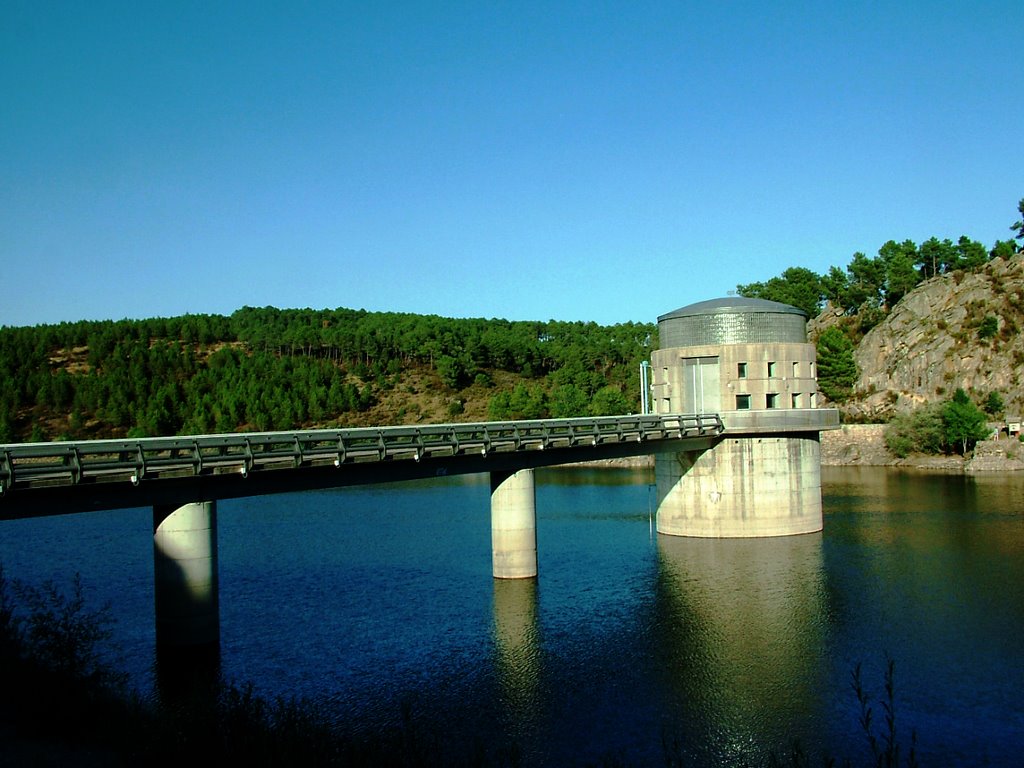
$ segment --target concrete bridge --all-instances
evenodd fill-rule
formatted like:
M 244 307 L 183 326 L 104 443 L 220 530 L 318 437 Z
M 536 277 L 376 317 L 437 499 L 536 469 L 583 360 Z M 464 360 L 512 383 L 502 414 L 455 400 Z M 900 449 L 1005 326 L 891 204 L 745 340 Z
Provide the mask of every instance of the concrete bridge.
M 803 437 L 817 441 L 819 430 L 838 427 L 838 412 L 824 409 L 781 411 L 739 411 L 720 414 L 657 414 L 614 417 L 373 428 L 0 445 L 0 520 L 131 507 L 153 508 L 156 618 L 158 648 L 194 648 L 219 644 L 219 615 L 217 573 L 216 503 L 219 499 L 466 474 L 490 474 L 493 574 L 496 579 L 537 577 L 536 505 L 533 470 L 539 467 L 651 454 L 668 457 L 705 456 L 719 444 Z M 783 467 L 736 467 L 739 473 L 765 471 L 765 478 L 749 477 L 761 497 L 793 485 Z M 740 493 L 728 508 L 745 517 L 747 493 Z M 674 493 L 659 489 L 659 531 L 664 500 Z M 817 478 L 818 504 L 816 530 L 820 530 L 820 482 Z M 709 503 L 719 504 L 722 493 L 715 486 Z M 792 505 L 783 504 L 776 512 L 789 517 Z
M 642 367 L 641 401 L 657 413 L 617 417 L 308 431 L 0 446 L 0 520 L 125 507 L 153 507 L 157 645 L 181 648 L 219 645 L 215 504 L 218 499 L 471 473 L 490 474 L 493 575 L 500 580 L 537 577 L 536 507 L 533 470 L 537 467 L 640 455 L 655 455 L 659 533 L 678 536 L 752 537 L 800 534 L 822 530 L 819 431 L 839 426 L 838 411 L 817 408 L 816 353 L 806 336 L 806 315 L 799 309 L 775 302 L 738 297 L 701 302 L 658 317 L 661 346 Z

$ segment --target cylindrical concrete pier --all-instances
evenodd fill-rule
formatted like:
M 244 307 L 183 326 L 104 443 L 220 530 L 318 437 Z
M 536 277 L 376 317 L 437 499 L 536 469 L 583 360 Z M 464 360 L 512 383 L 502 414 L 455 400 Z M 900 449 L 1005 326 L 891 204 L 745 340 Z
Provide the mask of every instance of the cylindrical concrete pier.
M 216 513 L 215 501 L 188 503 L 180 507 L 153 507 L 156 640 L 159 648 L 194 648 L 219 645 L 219 618 Z
M 525 469 L 514 473 L 506 472 L 494 472 L 490 473 L 491 497 L 492 559 L 493 577 L 502 579 L 531 578 L 538 575 L 537 555 L 535 486 L 534 469 Z
M 656 458 L 656 476 L 659 502 L 656 527 L 660 533 L 681 536 L 708 537 L 747 537 L 780 536 L 821 531 L 823 526 L 820 469 L 820 447 L 817 432 L 791 436 L 748 437 L 724 440 L 708 450 L 661 455 Z

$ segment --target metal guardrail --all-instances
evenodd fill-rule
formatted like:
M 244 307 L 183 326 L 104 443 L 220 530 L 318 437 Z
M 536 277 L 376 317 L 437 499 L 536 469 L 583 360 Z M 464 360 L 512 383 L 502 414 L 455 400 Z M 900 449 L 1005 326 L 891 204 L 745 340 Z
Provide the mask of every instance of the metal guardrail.
M 591 446 L 722 434 L 724 427 L 718 415 L 659 414 L 589 418 L 281 432 L 0 445 L 0 499 L 22 489 L 124 482 L 136 485 L 158 479 L 236 473 L 245 477 L 254 472 L 402 460 L 421 461 L 429 458 Z

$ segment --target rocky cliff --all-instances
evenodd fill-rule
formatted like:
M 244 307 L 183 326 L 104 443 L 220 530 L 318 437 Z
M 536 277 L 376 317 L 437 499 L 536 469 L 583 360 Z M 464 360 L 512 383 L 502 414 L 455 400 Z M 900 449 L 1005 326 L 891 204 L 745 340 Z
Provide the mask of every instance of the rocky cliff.
M 1018 255 L 1008 260 L 997 258 L 976 272 L 958 272 L 929 279 L 903 298 L 882 321 L 865 335 L 854 352 L 860 375 L 852 401 L 843 408 L 849 421 L 883 419 L 894 411 L 907 410 L 924 403 L 948 399 L 957 388 L 963 388 L 979 402 L 995 391 L 1002 397 L 1007 413 L 1024 414 L 1024 333 L 1024 256 Z M 828 312 L 811 324 L 811 334 L 832 322 L 841 320 Z

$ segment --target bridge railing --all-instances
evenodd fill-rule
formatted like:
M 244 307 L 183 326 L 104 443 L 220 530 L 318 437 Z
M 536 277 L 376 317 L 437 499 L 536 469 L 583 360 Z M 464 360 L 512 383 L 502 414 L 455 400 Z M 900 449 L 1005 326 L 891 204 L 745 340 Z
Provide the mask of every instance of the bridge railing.
M 409 459 L 416 461 L 433 457 L 560 448 L 720 434 L 724 427 L 717 414 L 655 414 L 606 417 L 277 432 L 0 445 L 0 496 L 14 489 L 101 482 L 130 482 L 135 485 L 149 479 L 234 473 L 245 476 L 254 471 Z

